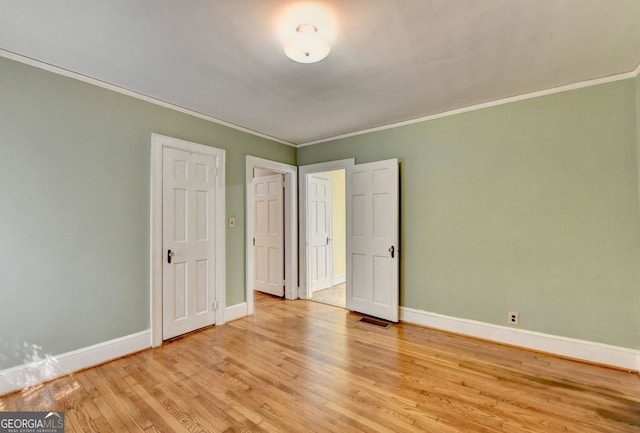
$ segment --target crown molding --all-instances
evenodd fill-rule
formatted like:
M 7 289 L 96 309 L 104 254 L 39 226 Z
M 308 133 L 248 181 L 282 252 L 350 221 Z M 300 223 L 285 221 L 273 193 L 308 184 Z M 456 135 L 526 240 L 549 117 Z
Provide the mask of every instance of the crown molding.
M 636 69 L 630 72 L 579 82 L 543 90 L 482 103 L 430 115 L 413 119 L 357 131 L 320 139 L 299 144 L 295 147 L 299 148 L 327 142 L 351 137 L 400 127 L 428 121 L 473 111 L 505 104 L 539 97 L 578 89 L 637 77 L 640 73 L 640 63 Z
M 297 146 L 293 143 L 234 124 L 178 105 L 174 104 L 124 88 L 111 83 L 100 80 L 47 63 L 6 50 L 0 48 L 0 56 L 12 60 L 70 78 L 74 79 L 106 89 L 150 103 L 159 106 L 221 125 L 246 133 L 293 147 Z

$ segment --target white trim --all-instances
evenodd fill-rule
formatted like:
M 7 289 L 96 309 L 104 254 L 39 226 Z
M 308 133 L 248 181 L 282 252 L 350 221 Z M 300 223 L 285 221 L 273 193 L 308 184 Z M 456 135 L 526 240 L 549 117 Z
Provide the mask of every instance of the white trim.
M 225 203 L 226 192 L 225 187 L 225 150 L 199 144 L 153 133 L 151 137 L 150 202 L 150 306 L 151 330 L 151 342 L 153 347 L 161 346 L 162 342 L 162 266 L 163 260 L 162 237 L 162 192 L 163 148 L 168 147 L 190 152 L 214 156 L 219 158 L 218 184 L 216 186 L 216 216 L 211 216 L 221 223 L 215 225 L 216 288 L 215 295 L 219 307 L 216 312 L 215 325 L 221 325 L 225 323 L 225 263 L 226 252 L 225 247 L 226 224 Z
M 634 71 L 580 82 L 524 94 L 486 102 L 417 118 L 371 128 L 320 139 L 295 145 L 298 148 L 356 136 L 400 127 L 464 113 L 505 104 L 573 90 L 637 77 L 640 73 L 640 64 Z
M 33 362 L 6 369 L 0 371 L 0 396 L 61 377 L 77 371 L 101 364 L 126 355 L 144 350 L 150 347 L 150 330 L 146 330 L 54 356 L 48 355 L 44 358 Z
M 246 301 L 232 306 L 226 307 L 225 314 L 227 322 L 239 319 L 243 317 L 247 316 L 248 307 Z
M 164 101 L 97 79 L 66 69 L 12 52 L 6 50 L 0 49 L 0 56 L 12 60 L 60 75 L 90 84 L 163 107 L 234 129 L 246 133 L 290 146 L 295 148 L 295 144 L 284 140 L 219 119 L 187 108 Z
M 334 275 L 333 278 L 332 282 L 333 286 L 334 286 L 345 283 L 346 281 L 346 274 L 342 273 L 344 274 Z
M 517 346 L 589 362 L 617 367 L 636 372 L 640 371 L 640 350 L 631 349 L 599 343 L 502 326 L 472 320 L 458 318 L 400 306 L 400 319 L 405 322 L 510 345 Z
M 297 299 L 298 295 L 297 291 L 298 259 L 297 216 L 298 212 L 297 197 L 297 167 L 284 163 L 247 155 L 246 160 L 245 182 L 246 192 L 246 226 L 246 242 L 245 285 L 247 309 L 247 315 L 253 314 L 254 308 L 253 296 L 254 264 L 253 242 L 254 232 L 254 213 L 253 172 L 255 168 L 261 168 L 284 174 L 284 183 L 285 193 L 284 197 L 285 241 L 285 299 Z
M 299 191 L 300 201 L 299 214 L 300 228 L 299 243 L 300 267 L 299 272 L 300 278 L 299 297 L 303 299 L 310 299 L 312 294 L 310 289 L 311 285 L 309 280 L 308 271 L 309 241 L 308 237 L 309 229 L 306 215 L 308 211 L 307 194 L 307 175 L 315 173 L 345 169 L 348 167 L 355 165 L 355 158 L 350 158 L 346 159 L 305 165 L 298 167 L 299 171 Z

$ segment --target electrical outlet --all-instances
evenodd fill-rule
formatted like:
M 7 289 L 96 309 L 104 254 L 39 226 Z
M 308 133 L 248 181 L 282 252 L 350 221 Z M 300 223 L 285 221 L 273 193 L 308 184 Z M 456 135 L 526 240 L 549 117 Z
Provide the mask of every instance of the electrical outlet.
M 236 219 L 232 217 L 230 218 L 229 219 L 229 228 L 233 229 L 234 228 L 236 227 Z
M 517 325 L 519 325 L 519 313 L 517 312 L 509 312 L 508 315 L 508 319 L 510 324 Z

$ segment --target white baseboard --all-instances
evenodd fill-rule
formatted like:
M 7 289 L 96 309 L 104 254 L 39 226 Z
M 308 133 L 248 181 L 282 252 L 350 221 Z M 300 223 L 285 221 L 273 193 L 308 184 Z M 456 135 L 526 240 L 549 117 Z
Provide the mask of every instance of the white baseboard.
M 46 358 L 0 371 L 0 396 L 15 391 L 61 377 L 83 369 L 97 365 L 151 347 L 150 330 L 146 330 L 137 333 L 104 342 L 55 356 L 46 354 Z
M 226 307 L 225 312 L 225 322 L 227 322 L 238 319 L 244 317 L 248 315 L 248 306 L 246 302 L 244 302 L 232 306 Z
M 346 274 L 342 274 L 338 275 L 334 275 L 333 277 L 333 281 L 332 281 L 334 286 L 337 285 L 341 284 L 346 282 Z
M 532 349 L 538 351 L 634 371 L 640 371 L 640 350 L 626 348 L 588 341 L 501 326 L 472 320 L 457 318 L 401 306 L 400 311 L 400 319 L 406 322 L 501 343 Z

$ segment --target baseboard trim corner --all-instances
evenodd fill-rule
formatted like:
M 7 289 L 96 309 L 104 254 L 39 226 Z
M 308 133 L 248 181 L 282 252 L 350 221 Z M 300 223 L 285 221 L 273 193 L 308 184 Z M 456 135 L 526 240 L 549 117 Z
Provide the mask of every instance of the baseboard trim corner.
M 0 370 L 0 396 L 65 376 L 81 370 L 107 362 L 151 347 L 151 330 L 143 331 L 54 356 L 48 355 L 36 361 L 2 370 Z
M 577 339 L 496 325 L 467 319 L 458 318 L 406 307 L 400 307 L 400 320 L 405 322 L 500 343 L 515 346 L 597 364 L 610 366 L 636 372 L 640 371 L 640 350 L 637 350 L 584 340 Z

